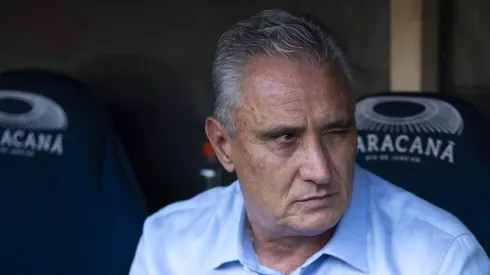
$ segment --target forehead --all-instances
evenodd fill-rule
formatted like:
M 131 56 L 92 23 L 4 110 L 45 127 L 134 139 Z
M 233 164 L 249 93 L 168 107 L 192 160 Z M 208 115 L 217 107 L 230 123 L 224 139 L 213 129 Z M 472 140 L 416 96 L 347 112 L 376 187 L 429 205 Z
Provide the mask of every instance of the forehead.
M 264 58 L 256 61 L 247 67 L 242 82 L 242 89 L 245 101 L 243 107 L 239 109 L 236 120 L 244 120 L 253 122 L 258 125 L 264 125 L 278 123 L 284 123 L 288 121 L 301 121 L 312 120 L 321 123 L 327 123 L 332 120 L 348 119 L 351 111 L 352 99 L 347 80 L 339 66 L 335 63 L 330 65 L 325 64 L 317 65 L 307 61 L 288 60 L 279 58 L 273 59 Z

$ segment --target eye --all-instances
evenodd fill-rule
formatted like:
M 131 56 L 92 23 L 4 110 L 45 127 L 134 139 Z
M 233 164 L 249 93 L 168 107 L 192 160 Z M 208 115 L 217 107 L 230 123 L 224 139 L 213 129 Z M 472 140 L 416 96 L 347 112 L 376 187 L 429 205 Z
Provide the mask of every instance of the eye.
M 276 136 L 276 140 L 280 142 L 287 143 L 294 141 L 296 138 L 297 137 L 291 134 L 284 134 L 282 135 L 281 135 L 277 137 Z
M 331 132 L 335 135 L 344 135 L 349 131 L 344 129 L 343 130 L 339 130 Z
M 348 129 L 341 129 L 337 130 L 331 131 L 325 133 L 324 136 L 330 139 L 335 140 L 341 139 L 346 136 L 349 131 Z

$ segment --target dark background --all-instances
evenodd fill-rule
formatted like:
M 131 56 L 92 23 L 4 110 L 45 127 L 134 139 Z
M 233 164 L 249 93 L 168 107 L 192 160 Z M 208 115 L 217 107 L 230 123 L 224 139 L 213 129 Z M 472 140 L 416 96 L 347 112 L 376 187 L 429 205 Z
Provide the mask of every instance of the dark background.
M 201 163 L 201 142 L 205 140 L 203 121 L 212 112 L 213 96 L 211 82 L 211 65 L 216 41 L 224 30 L 238 20 L 244 19 L 265 8 L 281 8 L 298 14 L 311 13 L 313 17 L 332 27 L 342 39 L 358 72 L 359 87 L 357 96 L 389 90 L 390 24 L 388 0 L 302 0 L 294 0 L 179 1 L 145 0 L 122 2 L 93 0 L 75 1 L 28 1 L 2 1 L 0 12 L 0 70 L 31 67 L 59 70 L 76 76 L 93 85 L 98 93 L 108 104 L 115 117 L 117 126 L 144 188 L 151 188 L 150 195 L 160 199 L 153 209 L 174 200 L 186 198 L 202 190 L 204 185 L 198 173 Z M 455 94 L 469 100 L 490 117 L 490 54 L 490 0 L 448 0 L 439 2 L 439 41 L 438 60 L 440 92 Z

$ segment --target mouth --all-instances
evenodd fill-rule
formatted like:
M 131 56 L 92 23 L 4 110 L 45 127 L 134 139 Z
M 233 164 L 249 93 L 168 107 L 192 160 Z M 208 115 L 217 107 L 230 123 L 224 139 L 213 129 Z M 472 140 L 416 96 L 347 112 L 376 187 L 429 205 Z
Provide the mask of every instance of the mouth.
M 320 195 L 316 196 L 312 196 L 302 199 L 298 200 L 298 202 L 309 202 L 321 200 L 327 199 L 337 194 L 338 193 L 331 193 L 333 194 Z

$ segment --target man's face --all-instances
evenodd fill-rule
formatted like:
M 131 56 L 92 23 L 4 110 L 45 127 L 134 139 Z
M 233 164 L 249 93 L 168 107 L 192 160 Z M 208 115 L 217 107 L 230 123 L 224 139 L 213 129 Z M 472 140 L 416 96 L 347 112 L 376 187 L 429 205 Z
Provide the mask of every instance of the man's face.
M 263 58 L 247 66 L 242 82 L 244 105 L 235 111 L 236 135 L 231 141 L 230 149 L 234 166 L 243 189 L 248 214 L 265 227 L 278 226 L 307 235 L 320 233 L 336 224 L 350 203 L 352 191 L 355 158 L 357 145 L 353 101 L 347 80 L 338 65 L 316 65 L 303 61 Z

